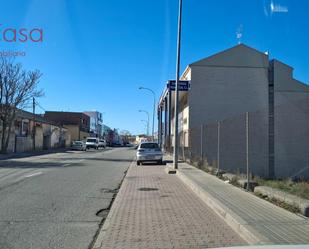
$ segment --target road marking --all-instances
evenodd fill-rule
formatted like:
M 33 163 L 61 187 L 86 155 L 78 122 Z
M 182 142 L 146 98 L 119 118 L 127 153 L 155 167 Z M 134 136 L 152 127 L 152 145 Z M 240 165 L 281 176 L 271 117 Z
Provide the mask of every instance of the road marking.
M 22 175 L 28 173 L 33 172 L 34 169 L 15 169 L 9 173 L 5 175 L 0 177 L 0 180 L 1 182 L 6 180 L 9 179 L 17 178 Z
M 69 163 L 64 164 L 62 166 L 64 167 L 72 165 Z
M 35 176 L 42 174 L 42 172 L 37 172 L 29 175 L 23 176 L 26 178 L 32 177 Z

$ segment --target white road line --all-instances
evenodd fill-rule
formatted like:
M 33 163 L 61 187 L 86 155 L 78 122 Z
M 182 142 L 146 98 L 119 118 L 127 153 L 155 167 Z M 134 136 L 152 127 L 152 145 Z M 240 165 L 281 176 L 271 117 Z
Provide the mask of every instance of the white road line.
M 28 175 L 25 176 L 23 177 L 27 178 L 35 176 L 42 174 L 41 170 L 40 172 L 38 172 Z
M 23 174 L 28 173 L 32 171 L 34 171 L 34 169 L 14 169 L 16 170 L 12 171 L 9 173 L 5 175 L 0 177 L 0 181 L 4 181 L 11 178 L 12 180 L 12 178 L 16 178 Z
M 20 170 L 20 168 L 7 168 L 9 169 L 3 170 L 1 168 L 0 174 L 0 178 L 4 177 L 15 172 Z
M 64 164 L 62 166 L 64 167 L 72 165 L 69 163 Z

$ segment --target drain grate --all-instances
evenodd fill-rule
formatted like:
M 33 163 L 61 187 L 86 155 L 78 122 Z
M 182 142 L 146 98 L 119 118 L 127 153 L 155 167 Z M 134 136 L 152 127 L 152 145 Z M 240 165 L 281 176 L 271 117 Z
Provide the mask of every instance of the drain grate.
M 143 187 L 138 189 L 140 191 L 158 191 L 158 188 L 153 188 Z
M 106 209 L 102 209 L 97 212 L 96 214 L 98 217 L 105 218 L 107 217 L 109 210 L 107 207 Z

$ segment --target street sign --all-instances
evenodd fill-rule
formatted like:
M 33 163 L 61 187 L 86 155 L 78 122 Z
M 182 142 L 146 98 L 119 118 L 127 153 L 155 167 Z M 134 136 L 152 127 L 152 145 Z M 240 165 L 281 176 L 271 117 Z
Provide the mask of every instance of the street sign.
M 188 91 L 190 88 L 190 81 L 184 80 L 179 80 L 178 85 L 178 91 Z M 176 85 L 176 81 L 174 80 L 169 80 L 167 83 L 167 88 L 172 91 L 175 91 Z

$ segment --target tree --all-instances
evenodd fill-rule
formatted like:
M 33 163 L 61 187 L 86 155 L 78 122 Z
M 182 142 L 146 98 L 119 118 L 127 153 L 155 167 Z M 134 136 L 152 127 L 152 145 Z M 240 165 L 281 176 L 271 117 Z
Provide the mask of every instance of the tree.
M 121 135 L 124 144 L 127 144 L 129 139 L 128 139 L 131 135 L 131 133 L 127 130 L 121 130 L 120 133 L 120 137 Z
M 10 136 L 11 130 L 14 123 L 16 117 L 16 113 L 17 109 L 21 109 L 26 107 L 32 99 L 34 97 L 39 97 L 43 95 L 43 91 L 37 89 L 38 84 L 41 76 L 42 75 L 39 70 L 32 71 L 28 71 L 22 68 L 22 64 L 13 62 L 13 61 L 1 56 L 0 61 L 0 120 L 2 128 L 1 133 L 1 142 L 0 153 L 6 153 L 8 147 Z

